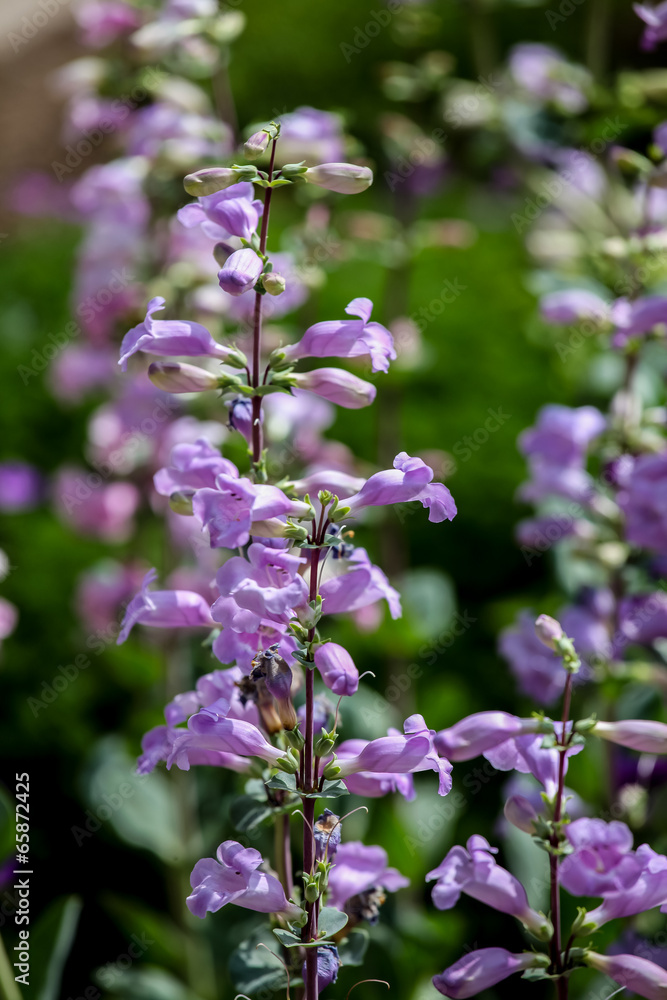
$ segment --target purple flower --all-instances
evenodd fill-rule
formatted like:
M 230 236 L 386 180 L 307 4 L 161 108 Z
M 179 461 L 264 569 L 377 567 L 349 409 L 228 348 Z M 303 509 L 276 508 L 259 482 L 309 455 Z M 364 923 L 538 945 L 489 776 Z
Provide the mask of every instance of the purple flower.
M 78 403 L 94 390 L 107 386 L 116 375 L 116 349 L 111 347 L 105 348 L 91 344 L 72 343 L 63 349 L 54 360 L 49 370 L 49 386 L 56 398 L 71 403 Z
M 252 400 L 244 396 L 233 399 L 224 401 L 229 413 L 228 421 L 231 428 L 240 432 L 250 445 L 252 440 L 253 417 L 252 408 L 253 410 Z M 263 411 L 259 419 L 263 419 Z
M 417 773 L 426 770 L 433 770 L 439 775 L 439 795 L 446 795 L 451 789 L 452 782 L 451 775 L 452 766 L 445 758 L 439 757 L 434 747 L 435 732 L 427 728 L 423 717 L 414 714 L 404 722 L 405 736 L 392 729 L 390 735 L 369 742 L 355 741 L 358 748 L 352 757 L 348 752 L 350 741 L 338 748 L 340 776 L 344 781 L 348 776 L 360 773 L 378 774 L 391 778 L 397 774 Z
M 345 148 L 342 132 L 342 120 L 339 115 L 305 106 L 297 108 L 294 112 L 281 116 L 280 120 L 281 128 L 280 141 L 277 146 L 277 152 L 281 163 L 295 163 L 305 160 L 308 166 L 321 162 L 339 161 L 344 156 Z
M 586 965 L 613 979 L 624 988 L 649 1000 L 664 1000 L 667 995 L 667 970 L 656 964 L 635 954 L 619 954 L 604 956 L 588 950 L 583 959 Z
M 553 703 L 563 692 L 567 675 L 558 656 L 544 645 L 535 633 L 535 616 L 532 611 L 523 610 L 515 623 L 501 632 L 498 647 L 501 654 L 508 662 L 522 692 L 541 703 L 547 705 Z M 607 658 L 611 652 L 610 638 L 606 625 L 594 612 L 583 606 L 569 606 L 560 610 L 558 617 L 566 633 L 573 639 L 578 652 L 583 658 L 596 656 Z M 584 682 L 591 674 L 585 666 L 575 677 L 575 682 Z
M 25 462 L 17 461 L 0 462 L 0 509 L 5 513 L 9 513 L 32 509 L 39 501 L 41 493 L 41 476 L 35 467 Z
M 220 382 L 217 376 L 202 367 L 178 362 L 154 362 L 149 365 L 148 375 L 152 383 L 161 390 L 174 394 L 200 392 L 213 390 L 220 387 Z
M 406 800 L 411 801 L 416 797 L 413 778 L 411 773 L 376 773 L 368 771 L 361 771 L 345 777 L 345 784 L 350 792 L 363 798 L 378 798 L 398 791 Z M 350 758 L 357 758 L 367 745 L 367 741 L 362 739 L 349 739 L 340 744 L 336 749 L 337 761 L 343 761 Z
M 640 719 L 638 720 L 622 720 L 615 722 L 597 722 L 593 730 L 596 735 L 613 743 L 624 746 L 642 753 L 657 754 L 667 754 L 667 724 L 651 720 Z
M 302 916 L 300 908 L 288 902 L 281 884 L 278 879 L 259 870 L 264 862 L 261 853 L 253 848 L 245 848 L 235 841 L 226 841 L 219 846 L 216 853 L 217 861 L 211 858 L 203 859 L 197 862 L 191 874 L 190 883 L 193 891 L 186 901 L 188 908 L 194 915 L 203 918 L 207 912 L 217 912 L 222 906 L 231 903 L 263 913 L 283 913 L 289 920 Z
M 136 29 L 140 23 L 140 11 L 130 5 L 112 0 L 88 0 L 75 9 L 76 20 L 82 31 L 82 36 L 81 40 L 84 46 L 92 48 L 103 48 L 115 41 L 120 36 Z
M 586 289 L 575 289 L 561 290 L 549 293 L 542 297 L 540 304 L 540 311 L 544 319 L 551 323 L 558 324 L 570 324 L 589 319 L 601 324 L 609 320 L 609 305 L 599 295 Z
M 618 608 L 618 616 L 622 638 L 615 637 L 617 646 L 623 647 L 628 644 L 650 645 L 658 638 L 667 637 L 667 595 L 661 591 L 648 594 L 635 595 L 622 599 Z
M 337 948 L 332 945 L 323 945 L 317 948 L 317 979 L 318 993 L 323 991 L 326 987 L 337 981 L 338 971 L 341 964 Z M 302 972 L 302 977 L 305 982 L 306 974 L 306 965 L 304 961 Z
M 229 754 L 236 754 L 243 757 L 259 757 L 267 762 L 270 766 L 274 766 L 285 757 L 284 753 L 273 746 L 256 726 L 246 720 L 229 718 L 226 714 L 228 705 L 224 698 L 201 709 L 189 718 L 187 730 L 178 730 L 178 736 L 173 742 L 167 764 L 169 768 L 174 764 L 182 770 L 189 770 L 190 765 L 198 762 L 192 758 L 192 754 L 202 750 L 218 751 Z
M 667 297 L 661 296 L 645 296 L 633 301 L 623 298 L 619 298 L 613 303 L 611 311 L 611 319 L 616 329 L 612 342 L 615 347 L 623 348 L 630 338 L 648 333 L 658 324 L 667 324 Z
M 82 533 L 103 539 L 108 542 L 124 542 L 133 532 L 133 519 L 140 502 L 140 495 L 136 486 L 129 482 L 113 482 L 90 485 L 89 481 L 92 477 L 82 469 L 65 468 L 58 471 L 53 487 L 57 509 L 64 521 Z
M 524 430 L 519 439 L 519 449 L 532 461 L 538 461 L 557 466 L 575 466 L 580 464 L 590 443 L 606 429 L 606 420 L 599 410 L 591 406 L 585 406 L 574 408 L 556 404 L 549 404 L 541 409 L 535 427 Z
M 388 856 L 385 850 L 378 846 L 365 845 L 359 842 L 341 843 L 336 852 L 335 864 L 329 874 L 327 904 L 342 910 L 351 898 L 376 888 L 394 892 L 409 885 L 409 880 L 394 868 L 387 867 Z
M 308 297 L 309 289 L 304 279 L 304 272 L 290 252 L 271 253 L 271 262 L 274 269 L 272 273 L 280 273 L 286 281 L 286 290 L 277 296 L 265 295 L 263 301 L 262 315 L 267 320 L 275 320 L 299 308 Z M 239 323 L 251 323 L 255 304 L 253 296 L 242 296 L 229 297 L 222 295 L 224 315 Z
M 641 454 L 636 460 L 626 488 L 619 492 L 617 500 L 625 515 L 625 533 L 628 541 L 641 548 L 646 548 L 667 556 L 667 451 L 659 454 Z
M 582 87 L 589 81 L 585 71 L 568 63 L 558 50 L 549 46 L 535 43 L 522 43 L 515 46 L 511 52 L 509 62 L 510 71 L 516 82 L 533 96 L 545 101 L 554 103 L 568 113 L 579 113 L 589 104 Z
M 252 523 L 266 520 L 279 515 L 304 513 L 308 505 L 289 500 L 281 490 L 272 485 L 256 485 L 249 480 L 220 473 L 215 480 L 215 489 L 203 488 L 196 491 L 193 497 L 193 513 L 204 529 L 208 530 L 212 547 L 236 548 L 247 544 L 252 530 Z
M 300 556 L 293 555 L 286 551 L 255 542 L 249 546 L 246 559 L 240 556 L 228 559 L 218 572 L 216 580 L 221 597 L 213 604 L 212 617 L 227 629 L 245 633 L 255 633 L 266 620 L 287 626 L 294 610 L 308 601 L 308 588 L 302 576 L 298 572 L 304 561 Z
M 667 2 L 663 1 L 654 7 L 641 3 L 632 4 L 634 11 L 646 25 L 642 39 L 642 48 L 650 52 L 661 42 L 667 39 Z
M 433 902 L 438 909 L 445 910 L 455 906 L 462 892 L 473 897 L 502 912 L 514 916 L 534 935 L 542 940 L 548 940 L 553 933 L 553 928 L 548 918 L 529 907 L 525 891 L 520 882 L 509 872 L 497 864 L 492 855 L 497 853 L 497 849 L 491 848 L 486 839 L 476 834 L 467 841 L 467 850 L 459 846 L 452 847 L 441 864 L 426 875 L 426 881 L 438 879 L 432 891 Z
M 531 952 L 513 954 L 503 948 L 495 947 L 471 951 L 453 965 L 446 969 L 440 974 L 433 977 L 433 984 L 441 994 L 454 1000 L 464 1000 L 477 994 L 518 972 L 541 965 L 542 956 Z
M 214 488 L 217 476 L 221 474 L 230 477 L 238 478 L 238 471 L 232 462 L 222 457 L 219 451 L 206 438 L 198 438 L 194 444 L 185 443 L 174 446 L 170 455 L 171 466 L 161 469 L 155 474 L 154 481 L 155 488 L 160 495 L 169 496 L 178 491 L 194 491 L 206 488 Z
M 435 746 L 438 752 L 453 762 L 470 760 L 514 736 L 535 732 L 538 724 L 536 719 L 522 719 L 504 712 L 496 711 L 487 711 L 470 715 L 449 728 L 438 732 L 435 737 Z
M 424 507 L 429 509 L 429 520 L 435 522 L 453 519 L 457 512 L 455 503 L 448 488 L 441 483 L 433 483 L 433 470 L 420 459 L 401 452 L 395 457 L 393 469 L 376 473 L 366 481 L 359 492 L 346 499 L 345 506 L 350 507 L 351 514 L 355 514 L 366 507 L 394 504 L 413 501 L 420 501 Z
M 561 753 L 565 753 L 565 766 L 564 773 L 567 773 L 568 758 L 580 752 L 583 748 L 582 744 L 575 744 L 564 751 L 542 747 L 544 736 L 526 734 L 508 739 L 507 741 L 485 751 L 484 756 L 496 769 L 504 771 L 515 770 L 526 774 L 530 773 L 542 784 L 549 799 L 553 798 L 557 792 L 559 767 Z M 556 732 L 560 733 L 561 723 L 554 726 Z
M 242 237 L 249 240 L 256 228 L 263 211 L 262 201 L 254 199 L 254 188 L 251 182 L 241 182 L 232 185 L 216 193 L 198 198 L 196 202 L 188 204 L 178 212 L 178 219 L 187 228 L 200 226 L 206 235 L 215 241 L 225 240 L 230 236 Z
M 350 655 L 345 648 L 335 643 L 326 643 L 315 650 L 314 662 L 326 686 L 337 695 L 351 696 L 358 690 L 359 680 L 359 673 Z
M 345 408 L 356 409 L 365 407 L 373 403 L 376 395 L 376 387 L 343 369 L 331 368 L 322 368 L 307 372 L 296 372 L 289 375 L 290 384 L 294 384 L 297 388 L 304 389 Z
M 263 270 L 263 264 L 261 259 L 251 248 L 244 248 L 235 251 L 229 256 L 222 268 L 218 273 L 218 281 L 220 286 L 224 291 L 233 296 L 239 296 L 253 289 Z
M 643 844 L 635 851 L 635 858 L 641 867 L 641 874 L 632 884 L 620 891 L 607 892 L 599 906 L 587 913 L 585 923 L 586 933 L 601 926 L 610 920 L 639 914 L 659 906 L 662 912 L 667 912 L 667 858 L 654 852 L 647 844 Z
M 320 587 L 320 594 L 323 600 L 323 611 L 324 615 L 353 612 L 386 598 L 393 620 L 401 616 L 400 594 L 392 587 L 381 569 L 372 564 L 365 549 L 355 548 L 348 558 L 336 561 L 327 568 L 334 566 L 342 566 L 341 572 L 324 579 Z
M 307 329 L 300 341 L 275 352 L 290 362 L 307 357 L 341 357 L 346 358 L 370 355 L 373 371 L 387 372 L 390 360 L 396 360 L 392 334 L 381 324 L 369 321 L 373 305 L 368 298 L 358 298 L 351 301 L 345 310 L 348 315 L 359 317 L 358 319 L 337 321 L 325 321 L 317 323 Z
M 187 591 L 149 591 L 148 587 L 154 582 L 158 572 L 152 568 L 146 575 L 143 581 L 141 590 L 128 604 L 117 641 L 117 645 L 125 642 L 135 624 L 140 624 L 158 628 L 201 627 L 213 628 L 214 624 L 208 604 L 202 596 L 196 593 Z
M 565 827 L 565 835 L 574 852 L 562 859 L 560 867 L 560 881 L 567 891 L 576 896 L 602 896 L 627 889 L 635 883 L 642 872 L 642 864 L 632 849 L 633 839 L 632 832 L 625 824 L 617 821 L 607 823 L 599 819 L 581 818 Z
M 153 313 L 162 310 L 165 304 L 165 298 L 155 297 L 148 304 L 145 321 L 130 330 L 123 339 L 119 364 L 124 372 L 127 368 L 128 359 L 137 352 L 141 351 L 161 356 L 207 356 L 227 360 L 238 353 L 232 348 L 227 348 L 214 341 L 210 333 L 200 324 L 177 320 L 153 320 Z

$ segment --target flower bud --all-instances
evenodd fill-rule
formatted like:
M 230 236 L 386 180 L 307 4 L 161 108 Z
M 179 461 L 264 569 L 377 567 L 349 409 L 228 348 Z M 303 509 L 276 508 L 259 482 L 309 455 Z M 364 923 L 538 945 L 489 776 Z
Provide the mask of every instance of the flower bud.
M 290 774 L 296 774 L 299 768 L 298 760 L 288 754 L 284 757 L 280 758 L 276 761 L 276 767 L 283 772 Z
M 174 362 L 152 362 L 148 369 L 148 376 L 155 386 L 162 390 L 173 394 L 205 391 L 219 388 L 219 378 L 205 369 L 191 364 Z
M 192 500 L 194 493 L 192 492 L 178 491 L 171 494 L 169 498 L 169 505 L 174 512 L 181 515 L 193 515 L 193 507 Z
M 539 640 L 550 649 L 556 651 L 556 642 L 564 637 L 564 633 L 560 623 L 553 618 L 545 614 L 541 614 L 536 620 L 535 625 L 535 632 Z
M 286 281 L 283 275 L 276 272 L 267 272 L 262 277 L 262 284 L 266 292 L 273 296 L 277 296 L 283 293 L 286 287 Z
M 296 386 L 314 393 L 330 401 L 346 408 L 355 409 L 370 405 L 376 397 L 376 386 L 361 379 L 346 370 L 333 368 L 323 368 L 305 372 L 299 372 L 280 377 L 280 372 L 272 377 L 272 382 Z
M 224 167 L 208 167 L 189 174 L 184 179 L 184 187 L 187 193 L 196 197 L 210 195 L 225 189 L 237 183 L 239 179 L 237 172 L 234 168 Z
M 519 795 L 513 795 L 506 802 L 504 808 L 504 814 L 507 820 L 520 830 L 531 834 L 535 834 L 535 822 L 539 817 L 529 800 L 523 796 Z
M 307 169 L 303 176 L 306 181 L 328 190 L 344 194 L 355 194 L 363 191 L 371 185 L 373 180 L 373 174 L 369 167 L 348 163 L 325 163 Z
M 305 744 L 305 740 L 297 724 L 297 726 L 293 729 L 289 729 L 285 730 L 285 737 L 289 745 L 297 751 L 301 750 Z
M 250 136 L 244 145 L 244 151 L 246 158 L 251 160 L 259 158 L 266 152 L 269 142 L 269 134 L 264 130 L 260 130 Z
M 251 248 L 243 248 L 231 254 L 218 274 L 218 280 L 221 288 L 232 296 L 239 296 L 252 289 L 262 273 L 262 261 Z
M 314 754 L 319 757 L 327 756 L 333 749 L 338 735 L 334 732 L 328 733 L 323 727 L 322 729 L 321 735 L 314 740 L 313 749 Z

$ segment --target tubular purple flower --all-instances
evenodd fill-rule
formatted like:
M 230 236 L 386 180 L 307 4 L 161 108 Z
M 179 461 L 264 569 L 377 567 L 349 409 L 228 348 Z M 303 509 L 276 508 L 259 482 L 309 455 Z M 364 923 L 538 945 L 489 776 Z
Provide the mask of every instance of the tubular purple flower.
M 161 628 L 205 627 L 210 628 L 215 627 L 208 603 L 200 594 L 187 591 L 171 590 L 149 592 L 148 587 L 157 579 L 157 571 L 153 568 L 145 575 L 140 592 L 128 604 L 117 640 L 118 645 L 124 643 L 135 624 Z
M 262 272 L 263 266 L 262 261 L 255 251 L 249 248 L 243 248 L 232 253 L 218 273 L 218 280 L 220 287 L 230 295 L 235 296 L 241 295 L 249 291 L 254 287 Z
M 256 229 L 263 210 L 262 202 L 254 197 L 254 188 L 251 182 L 239 182 L 215 193 L 199 198 L 197 202 L 186 205 L 178 213 L 178 219 L 186 228 L 201 227 L 206 236 L 217 241 L 225 241 L 230 236 L 242 237 L 249 240 Z
M 631 993 L 636 994 L 649 1000 L 667 1000 L 667 970 L 648 960 L 637 955 L 621 954 L 605 956 L 588 950 L 583 957 L 583 963 L 614 980 Z
M 642 39 L 642 49 L 651 51 L 661 42 L 667 40 L 667 2 L 663 1 L 654 7 L 644 3 L 633 3 L 633 9 L 638 16 L 646 25 Z
M 239 475 L 235 465 L 230 461 L 222 457 L 218 449 L 214 448 L 205 438 L 200 438 L 193 444 L 179 444 L 173 448 L 170 457 L 171 465 L 161 469 L 154 476 L 155 489 L 160 495 L 168 497 L 178 491 L 194 491 L 204 488 L 214 488 L 217 475 L 221 474 L 238 479 Z
M 154 362 L 149 365 L 148 375 L 154 385 L 164 391 L 175 394 L 207 391 L 218 388 L 220 384 L 219 380 L 215 375 L 203 368 L 188 364 L 173 362 Z
M 323 991 L 326 987 L 336 982 L 341 962 L 339 957 L 337 948 L 333 945 L 323 945 L 317 948 L 317 977 L 318 993 Z M 306 963 L 303 962 L 302 977 L 305 982 L 306 972 Z
M 475 835 L 467 841 L 467 850 L 459 846 L 453 847 L 438 867 L 427 874 L 426 880 L 438 879 L 431 893 L 434 904 L 440 910 L 451 909 L 457 902 L 462 892 L 502 912 L 516 917 L 533 935 L 541 940 L 550 940 L 554 929 L 548 918 L 530 907 L 523 886 L 510 872 L 498 865 L 492 855 L 498 851 L 491 847 L 483 836 Z
M 656 721 L 640 719 L 642 720 L 623 720 L 616 722 L 597 722 L 592 731 L 597 736 L 614 743 L 643 753 L 658 754 L 667 754 L 667 725 Z
M 336 163 L 326 163 L 308 168 L 303 175 L 306 181 L 328 190 L 343 194 L 352 194 L 359 193 L 367 189 L 373 183 L 373 173 L 369 167 L 343 162 Z
M 297 387 L 306 390 L 345 408 L 356 409 L 366 407 L 374 402 L 376 394 L 376 387 L 345 370 L 334 368 L 323 368 L 304 373 L 291 373 L 289 377 L 291 383 Z
M 290 514 L 301 514 L 307 511 L 307 505 L 287 498 L 283 492 L 275 486 L 252 483 L 249 479 L 237 478 L 221 473 L 215 478 L 216 489 L 202 488 L 194 494 L 192 503 L 194 515 L 204 528 L 208 530 L 212 547 L 236 548 L 249 542 L 253 522 L 264 522 L 276 516 Z
M 524 719 L 499 711 L 489 711 L 472 714 L 451 727 L 437 733 L 434 740 L 437 751 L 453 762 L 459 762 L 469 760 L 502 743 L 513 736 L 536 732 L 538 724 L 537 719 Z
M 358 671 L 350 655 L 345 648 L 335 643 L 326 643 L 315 650 L 314 661 L 326 686 L 337 695 L 351 696 L 358 690 L 359 680 Z
M 592 320 L 601 324 L 609 320 L 610 310 L 609 304 L 598 295 L 586 289 L 566 289 L 547 294 L 540 300 L 540 310 L 544 319 L 551 323 L 558 324 L 573 324 L 582 320 Z
M 215 706 L 219 703 L 215 702 L 190 717 L 187 730 L 183 730 L 174 741 L 167 763 L 168 769 L 175 763 L 181 770 L 189 770 L 192 751 L 209 750 L 249 757 L 258 757 L 275 767 L 285 756 L 284 752 L 271 745 L 256 726 L 243 720 L 228 718 Z
M 189 910 L 196 916 L 203 918 L 207 912 L 217 912 L 222 906 L 231 903 L 263 913 L 282 913 L 289 919 L 299 919 L 304 912 L 294 904 L 288 902 L 279 879 L 258 869 L 264 862 L 261 853 L 253 848 L 245 848 L 237 842 L 227 841 L 219 846 L 216 853 L 217 860 L 210 858 L 199 860 L 191 873 L 190 882 L 193 891 L 186 901 Z
M 538 818 L 538 814 L 529 799 L 524 796 L 516 794 L 509 797 L 506 802 L 503 810 L 505 818 L 517 828 L 532 835 L 535 833 L 535 822 Z
M 568 825 L 564 832 L 573 851 L 562 860 L 560 867 L 560 879 L 563 886 L 573 895 L 600 896 L 629 889 L 638 879 L 643 871 L 642 859 L 632 850 L 633 838 L 631 830 L 623 822 L 613 821 L 608 823 L 602 820 L 583 817 Z
M 387 373 L 390 360 L 395 360 L 396 356 L 392 334 L 381 324 L 370 321 L 373 304 L 368 298 L 356 298 L 349 303 L 345 310 L 348 315 L 360 317 L 354 320 L 326 321 L 317 323 L 307 329 L 299 342 L 275 351 L 289 363 L 307 357 L 341 357 L 346 358 L 370 355 L 373 372 L 382 371 Z
M 528 969 L 546 965 L 543 955 L 528 952 L 515 954 L 498 947 L 475 950 L 470 952 L 453 965 L 446 969 L 440 974 L 433 977 L 433 985 L 441 994 L 454 1000 L 465 1000 L 483 991 L 514 974 Z
M 381 888 L 393 892 L 409 885 L 409 880 L 394 868 L 387 867 L 388 857 L 386 851 L 381 847 L 352 841 L 340 844 L 336 852 L 335 865 L 330 872 L 328 885 L 329 891 L 328 904 L 342 910 L 349 899 L 374 888 Z
M 420 501 L 424 507 L 429 509 L 429 520 L 435 522 L 453 519 L 457 512 L 455 503 L 448 488 L 440 483 L 433 483 L 433 470 L 417 457 L 412 457 L 403 451 L 396 456 L 393 469 L 376 473 L 367 480 L 358 493 L 346 499 L 345 506 L 350 508 L 350 513 L 354 514 L 366 507 L 384 505 L 413 501 Z
M 207 356 L 237 363 L 241 357 L 236 348 L 229 348 L 217 343 L 206 328 L 194 322 L 175 320 L 154 320 L 152 315 L 165 307 L 165 298 L 155 297 L 149 301 L 145 320 L 127 333 L 122 342 L 119 364 L 124 372 L 130 357 L 139 351 L 161 356 Z
M 610 920 L 639 914 L 659 906 L 662 912 L 667 911 L 667 857 L 657 854 L 646 844 L 642 844 L 634 853 L 634 857 L 641 867 L 641 873 L 635 882 L 620 890 L 607 892 L 599 906 L 586 914 L 581 933 L 587 933 L 600 927 Z
M 270 138 L 269 134 L 265 130 L 261 130 L 252 134 L 246 141 L 244 145 L 244 151 L 246 158 L 251 160 L 261 157 L 266 151 L 268 147 Z

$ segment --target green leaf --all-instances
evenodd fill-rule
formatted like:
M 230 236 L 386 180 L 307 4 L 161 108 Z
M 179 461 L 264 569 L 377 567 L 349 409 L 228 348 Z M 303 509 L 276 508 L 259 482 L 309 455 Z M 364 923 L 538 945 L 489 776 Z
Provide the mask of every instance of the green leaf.
M 251 994 L 283 990 L 287 982 L 284 971 L 276 957 L 272 958 L 267 948 L 276 956 L 280 950 L 275 939 L 264 926 L 257 930 L 250 938 L 240 944 L 232 953 L 229 960 L 229 972 L 235 987 L 239 992 Z M 259 943 L 266 945 L 265 949 L 258 947 Z
M 280 392 L 291 394 L 291 389 L 287 386 L 272 384 L 267 384 L 265 385 L 260 385 L 253 389 L 253 395 L 265 396 L 273 393 Z
M 192 991 L 172 974 L 154 966 L 145 966 L 139 969 L 116 970 L 113 985 L 110 993 L 105 995 L 123 1000 L 201 1000 L 200 996 Z M 100 984 L 103 988 L 106 984 L 100 980 Z
M 338 946 L 339 956 L 343 965 L 345 966 L 360 967 L 363 963 L 370 939 L 370 932 L 365 928 L 356 928 L 349 933 Z
M 283 946 L 287 948 L 299 946 L 301 942 L 300 938 L 293 933 L 283 928 L 274 928 L 273 933 Z
M 300 793 L 304 798 L 312 798 L 316 799 L 323 798 L 334 798 L 350 794 L 342 779 L 335 779 L 331 780 L 327 779 L 324 783 L 321 791 L 314 792 L 306 794 Z
M 296 792 L 296 778 L 294 774 L 289 774 L 281 772 L 273 776 L 266 782 L 266 786 L 273 789 Z
M 318 926 L 319 932 L 325 936 L 332 936 L 345 927 L 348 922 L 348 915 L 334 907 L 324 907 L 319 915 Z
M 230 808 L 230 819 L 236 829 L 242 832 L 248 831 L 256 827 L 265 821 L 271 818 L 273 812 L 266 800 L 262 803 L 257 801 L 254 797 L 245 795 L 234 798 Z
M 80 899 L 75 896 L 61 897 L 50 905 L 33 928 L 30 939 L 31 964 L 33 995 L 39 1000 L 58 1000 L 63 969 L 73 943 L 82 906 Z

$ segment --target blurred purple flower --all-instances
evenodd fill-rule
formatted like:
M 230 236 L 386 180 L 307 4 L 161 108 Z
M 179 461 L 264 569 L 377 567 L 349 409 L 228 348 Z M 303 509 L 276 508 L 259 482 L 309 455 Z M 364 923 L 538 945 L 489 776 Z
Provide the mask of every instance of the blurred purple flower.
M 573 324 L 583 320 L 592 320 L 598 323 L 608 322 L 610 310 L 609 304 L 597 294 L 587 289 L 566 289 L 549 293 L 542 297 L 540 304 L 540 311 L 544 319 L 551 323 L 558 324 Z
M 627 486 L 618 495 L 617 500 L 625 515 L 625 534 L 628 541 L 640 548 L 646 548 L 667 556 L 667 451 L 659 454 L 644 454 L 636 458 Z
M 42 477 L 35 467 L 25 462 L 19 461 L 6 461 L 0 463 L 0 510 L 4 513 L 13 513 L 32 509 L 39 503 L 42 491 Z
M 642 48 L 647 51 L 652 51 L 661 42 L 667 40 L 667 4 L 664 0 L 655 7 L 642 3 L 633 3 L 633 9 L 638 16 L 646 25 L 642 39 Z

